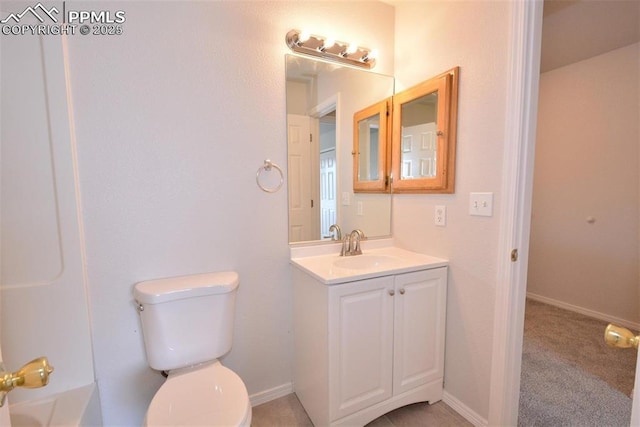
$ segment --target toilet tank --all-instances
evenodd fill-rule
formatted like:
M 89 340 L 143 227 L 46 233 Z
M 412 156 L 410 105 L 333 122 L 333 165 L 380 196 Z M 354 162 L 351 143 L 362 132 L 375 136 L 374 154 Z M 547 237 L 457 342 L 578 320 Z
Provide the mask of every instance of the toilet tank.
M 138 305 L 148 363 L 155 370 L 170 370 L 194 365 L 216 359 L 231 350 L 235 309 L 235 299 L 239 282 L 237 272 L 218 272 L 152 280 L 138 283 L 134 286 L 134 297 Z

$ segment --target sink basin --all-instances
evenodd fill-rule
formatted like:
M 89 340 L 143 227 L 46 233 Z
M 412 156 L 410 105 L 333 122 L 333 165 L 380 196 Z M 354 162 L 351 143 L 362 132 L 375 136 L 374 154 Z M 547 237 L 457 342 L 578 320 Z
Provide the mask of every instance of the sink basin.
M 326 285 L 337 285 L 372 278 L 405 273 L 446 266 L 448 265 L 447 260 L 409 251 L 390 245 L 386 239 L 363 241 L 363 255 L 339 256 L 340 244 L 292 248 L 291 262 L 295 269 L 317 280 Z
M 333 265 L 340 268 L 360 270 L 371 269 L 375 269 L 389 267 L 398 262 L 398 258 L 385 255 L 365 255 L 358 255 L 346 257 L 342 257 L 334 261 Z

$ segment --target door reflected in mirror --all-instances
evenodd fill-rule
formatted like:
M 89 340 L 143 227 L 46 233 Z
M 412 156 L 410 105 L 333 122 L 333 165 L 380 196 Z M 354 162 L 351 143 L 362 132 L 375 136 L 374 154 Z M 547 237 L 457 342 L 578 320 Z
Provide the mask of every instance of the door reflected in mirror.
M 402 130 L 401 134 L 402 142 L 401 158 L 402 164 L 401 179 L 432 178 L 436 176 L 437 168 L 437 127 L 438 93 L 434 92 L 418 98 L 402 105 L 401 118 L 401 124 Z
M 336 110 L 332 109 L 328 113 L 324 114 L 319 117 L 319 123 L 320 169 L 319 173 L 320 181 L 320 234 L 322 239 L 332 238 L 332 234 L 330 230 L 331 225 L 336 224 L 337 220 L 337 172 L 336 149 Z
M 358 127 L 354 129 L 353 118 L 355 113 L 392 96 L 394 88 L 393 77 L 294 55 L 286 55 L 286 73 L 288 170 L 289 242 L 331 241 L 330 225 L 337 224 L 345 232 L 360 228 L 371 238 L 389 236 L 391 232 L 391 205 L 390 194 L 373 194 L 357 192 L 354 188 L 353 138 Z M 388 174 L 387 156 L 388 148 L 382 146 L 381 133 L 388 133 L 386 120 L 375 119 L 375 112 L 361 126 L 367 133 L 368 142 L 366 159 L 362 160 L 368 180 L 374 182 Z

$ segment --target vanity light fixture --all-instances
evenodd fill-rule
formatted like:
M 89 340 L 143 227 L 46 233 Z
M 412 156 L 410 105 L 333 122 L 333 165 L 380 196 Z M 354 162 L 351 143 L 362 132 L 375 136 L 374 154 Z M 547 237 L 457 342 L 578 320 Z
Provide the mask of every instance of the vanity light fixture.
M 291 30 L 286 35 L 286 42 L 290 49 L 295 52 L 318 57 L 359 67 L 370 69 L 374 67 L 376 60 L 377 51 L 351 44 L 337 41 L 331 38 L 313 35 L 308 33 L 297 30 Z

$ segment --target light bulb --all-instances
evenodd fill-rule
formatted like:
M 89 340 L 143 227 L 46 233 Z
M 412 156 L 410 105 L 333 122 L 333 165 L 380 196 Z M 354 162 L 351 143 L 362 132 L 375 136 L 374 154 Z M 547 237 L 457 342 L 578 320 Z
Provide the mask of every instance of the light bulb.
M 331 38 L 327 38 L 324 40 L 323 47 L 325 49 L 329 49 L 334 46 L 336 42 L 335 39 Z
M 298 36 L 298 41 L 299 43 L 303 43 L 309 40 L 310 36 L 311 36 L 309 32 L 307 31 L 301 31 L 299 35 Z
M 357 44 L 353 43 L 349 44 L 346 50 L 346 54 L 351 54 L 355 53 L 358 49 L 358 48 Z

